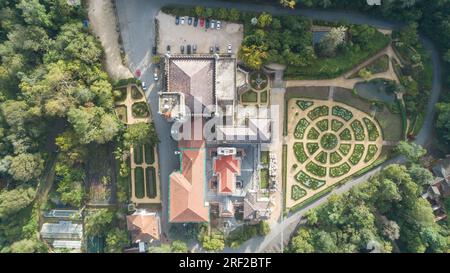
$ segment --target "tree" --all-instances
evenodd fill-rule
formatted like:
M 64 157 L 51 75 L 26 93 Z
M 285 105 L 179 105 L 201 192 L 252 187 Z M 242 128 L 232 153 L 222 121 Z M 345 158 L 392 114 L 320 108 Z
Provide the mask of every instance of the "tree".
M 258 19 L 258 26 L 262 28 L 264 28 L 270 25 L 272 21 L 272 15 L 271 15 L 267 13 L 263 12 L 264 13 L 261 13 Z
M 414 182 L 423 187 L 428 185 L 433 182 L 434 177 L 433 175 L 428 169 L 424 168 L 417 164 L 413 164 L 408 168 L 408 172 Z
M 171 252 L 176 253 L 186 253 L 188 252 L 188 248 L 185 242 L 178 240 L 176 240 L 172 242 L 171 247 Z
M 150 246 L 148 249 L 148 253 L 171 253 L 171 246 L 168 244 L 161 244 L 161 246 Z
M 250 68 L 255 70 L 259 70 L 261 67 L 265 58 L 267 58 L 267 52 L 265 51 L 263 46 L 252 45 L 248 46 L 242 45 L 240 50 L 239 53 L 239 58 Z
M 86 235 L 91 236 L 96 236 L 105 235 L 109 229 L 113 219 L 113 213 L 107 209 L 99 209 L 92 211 L 90 214 L 89 213 L 85 219 L 85 231 Z
M 39 0 L 20 0 L 16 7 L 22 11 L 22 16 L 25 22 L 31 25 L 36 25 L 45 27 L 49 27 L 51 24 L 51 19 L 45 8 L 45 6 L 39 3 Z
M 15 180 L 26 182 L 31 180 L 36 179 L 40 176 L 43 170 L 44 166 L 43 161 L 39 154 L 35 154 L 23 153 L 25 154 L 20 154 L 14 157 L 12 157 L 8 172 Z
M 229 18 L 228 18 L 231 22 L 235 22 L 239 21 L 240 17 L 240 14 L 238 10 L 234 8 L 232 8 L 229 12 Z
M 372 73 L 367 69 L 366 68 L 362 68 L 360 71 L 359 69 L 358 76 L 361 78 L 367 81 L 371 76 L 372 78 Z
M 215 236 L 206 236 L 203 238 L 202 245 L 203 249 L 207 250 L 208 251 L 218 251 L 223 250 L 224 246 L 225 246 L 223 238 L 218 238 Z
M 259 224 L 259 235 L 264 236 L 270 233 L 270 227 L 268 223 L 266 222 L 268 221 L 260 221 Z
M 299 229 L 299 230 L 296 236 L 294 236 L 291 242 L 291 250 L 296 253 L 313 253 L 314 251 L 314 247 L 310 242 L 312 238 L 310 232 L 306 229 Z
M 210 8 L 206 8 L 205 11 L 205 15 L 204 13 L 205 17 L 206 17 L 208 18 L 213 16 L 213 10 Z
M 427 154 L 427 150 L 425 149 L 420 145 L 415 143 L 411 143 L 404 141 L 400 141 L 397 145 L 395 149 L 399 154 L 403 155 L 411 162 L 418 162 L 420 158 Z
M 227 20 L 228 18 L 228 10 L 225 8 L 220 8 L 215 11 L 217 11 L 217 15 L 216 15 L 218 19 L 223 20 Z
M 124 146 L 130 146 L 132 145 L 137 146 L 147 144 L 153 145 L 159 142 L 156 131 L 154 127 L 154 122 L 149 123 L 145 122 L 140 122 L 134 124 L 128 125 L 128 126 L 124 135 Z
M 383 230 L 383 234 L 387 237 L 392 241 L 397 240 L 400 236 L 400 228 L 398 224 L 394 221 L 389 220 L 384 223 L 383 224 L 382 228 Z
M 339 27 L 335 27 L 330 29 L 330 30 L 322 39 L 317 45 L 318 49 L 320 55 L 324 57 L 333 57 L 336 53 L 337 47 L 344 43 L 346 35 L 347 29 L 344 25 Z
M 46 250 L 46 246 L 41 242 L 35 239 L 24 239 L 13 243 L 10 247 L 10 251 L 13 253 L 43 253 L 47 252 Z
M 439 134 L 442 139 L 443 139 L 445 143 L 450 144 L 450 103 L 446 103 L 442 102 L 436 104 L 438 115 L 436 123 L 436 126 L 440 134 Z
M 28 108 L 26 102 L 22 101 L 9 100 L 4 102 L 1 105 L 1 111 L 4 117 L 4 119 L 8 125 L 17 130 L 19 130 L 23 129 L 25 122 L 29 119 Z
M 12 215 L 31 204 L 35 197 L 36 192 L 34 188 L 28 187 L 19 187 L 12 190 L 4 190 L 0 191 L 0 219 L 6 216 Z
M 297 1 L 295 0 L 280 0 L 280 4 L 284 7 L 288 7 L 289 8 L 294 9 Z
M 205 11 L 204 7 L 200 6 L 196 6 L 194 9 L 195 13 L 197 17 L 203 17 L 205 13 Z
M 117 228 L 114 228 L 114 229 L 108 232 L 106 239 L 106 248 L 108 252 L 113 253 L 121 253 L 125 247 L 127 247 L 130 243 L 128 232 L 125 230 Z

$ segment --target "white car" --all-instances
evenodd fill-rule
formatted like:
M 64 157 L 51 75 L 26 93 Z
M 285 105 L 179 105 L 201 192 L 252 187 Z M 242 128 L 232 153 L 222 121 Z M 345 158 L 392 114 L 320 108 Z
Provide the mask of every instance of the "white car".
M 232 52 L 232 45 L 230 44 L 229 43 L 227 49 L 229 54 L 230 53 Z
M 210 24 L 210 28 L 213 29 L 215 29 L 215 20 L 211 20 Z
M 158 81 L 159 77 L 158 79 L 158 73 L 156 72 L 154 72 L 154 80 L 157 81 Z
M 145 91 L 147 90 L 147 87 L 146 82 L 143 81 L 141 84 L 142 89 Z
M 182 18 L 181 16 L 181 19 L 180 24 L 183 25 L 184 25 L 185 19 L 184 15 Z
M 216 24 L 216 29 L 219 30 L 221 29 L 221 21 L 217 21 Z

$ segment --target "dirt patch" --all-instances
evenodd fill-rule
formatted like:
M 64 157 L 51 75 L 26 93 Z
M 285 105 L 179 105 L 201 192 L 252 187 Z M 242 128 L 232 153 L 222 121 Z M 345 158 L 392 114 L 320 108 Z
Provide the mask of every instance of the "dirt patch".
M 119 37 L 119 33 L 116 29 L 116 15 L 111 0 L 88 0 L 88 15 L 94 33 L 100 41 L 105 51 L 105 68 L 111 78 L 115 80 L 132 78 L 133 76 L 129 69 L 123 65 L 118 41 Z

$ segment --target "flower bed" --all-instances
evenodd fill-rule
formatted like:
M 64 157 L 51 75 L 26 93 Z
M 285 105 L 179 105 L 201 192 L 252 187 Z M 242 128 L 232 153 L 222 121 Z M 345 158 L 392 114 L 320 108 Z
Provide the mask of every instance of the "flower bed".
M 311 128 L 308 133 L 307 138 L 309 140 L 317 140 L 320 134 L 315 128 L 311 127 Z
M 132 113 L 134 117 L 140 118 L 144 118 L 149 116 L 149 111 L 148 106 L 146 102 L 137 102 L 139 103 L 134 103 L 132 106 Z
M 328 155 L 326 152 L 322 151 L 314 158 L 317 160 L 317 161 L 323 164 L 326 164 L 327 163 L 327 159 Z
M 363 141 L 365 138 L 364 129 L 360 121 L 359 120 L 355 120 L 351 123 L 351 127 L 354 133 L 356 141 Z
M 373 122 L 369 119 L 367 118 L 363 118 L 363 120 L 366 126 L 368 132 L 369 140 L 371 141 L 375 141 L 378 139 L 379 135 L 378 129 L 377 128 Z
M 296 103 L 298 107 L 302 110 L 306 110 L 308 108 L 313 105 L 313 102 L 311 101 L 297 100 Z
M 333 164 L 340 162 L 342 159 L 342 157 L 336 152 L 332 152 L 330 155 L 330 163 Z
M 333 119 L 331 123 L 331 129 L 336 132 L 344 125 L 341 121 L 334 119 Z
M 291 188 L 291 198 L 295 201 L 296 201 L 305 196 L 307 195 L 306 190 L 302 189 L 301 187 L 297 185 L 293 185 Z
M 328 130 L 328 119 L 323 119 L 325 120 L 322 120 L 316 123 L 316 125 L 319 129 L 320 130 L 323 132 Z
M 319 177 L 325 177 L 326 175 L 326 168 L 318 165 L 313 162 L 309 162 L 306 166 L 306 170 L 311 173 Z
M 339 135 L 341 140 L 345 141 L 349 141 L 352 140 L 351 133 L 349 129 L 347 128 L 343 130 Z
M 333 106 L 332 109 L 332 115 L 340 117 L 346 121 L 352 120 L 353 116 L 352 112 L 342 107 L 338 106 Z
M 295 177 L 296 181 L 300 182 L 303 185 L 308 188 L 315 190 L 321 187 L 325 184 L 325 181 L 323 180 L 316 179 L 311 177 L 302 171 L 300 171 Z
M 319 148 L 319 145 L 316 143 L 307 143 L 307 145 L 306 146 L 308 151 L 310 155 L 314 154 Z
M 331 167 L 330 170 L 330 176 L 333 177 L 339 177 L 348 173 L 350 169 L 350 165 L 348 163 L 344 163 L 336 167 Z
M 294 137 L 298 139 L 302 139 L 304 135 L 306 129 L 309 125 L 309 123 L 306 119 L 302 118 L 303 119 L 300 119 L 295 128 L 294 135 Z
M 370 144 L 368 147 L 368 151 L 364 160 L 365 164 L 366 163 L 373 159 L 378 150 L 378 147 L 376 145 Z
M 361 159 L 364 152 L 364 145 L 362 144 L 355 144 L 353 152 L 349 159 L 350 162 L 354 165 L 358 164 L 358 163 Z
M 305 152 L 304 150 L 303 143 L 297 142 L 293 144 L 294 153 L 296 158 L 300 163 L 304 163 L 308 158 L 308 156 Z
M 329 112 L 329 110 L 328 106 L 323 105 L 318 107 L 317 107 L 312 110 L 308 113 L 308 117 L 312 120 L 316 120 L 315 119 L 323 116 L 327 116 Z

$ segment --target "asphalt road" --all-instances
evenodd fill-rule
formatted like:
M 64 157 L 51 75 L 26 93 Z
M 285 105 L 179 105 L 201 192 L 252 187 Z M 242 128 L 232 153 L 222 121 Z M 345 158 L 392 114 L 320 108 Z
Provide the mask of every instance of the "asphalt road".
M 163 212 L 167 212 L 167 197 L 168 177 L 171 172 L 178 167 L 177 157 L 173 153 L 177 146 L 170 136 L 170 124 L 164 121 L 157 113 L 157 96 L 160 86 L 153 81 L 153 66 L 151 66 L 151 50 L 153 45 L 155 32 L 154 25 L 154 17 L 162 6 L 170 4 L 191 5 L 201 5 L 209 7 L 215 7 L 236 8 L 240 10 L 260 12 L 265 11 L 277 15 L 281 14 L 300 15 L 315 19 L 321 19 L 329 21 L 344 21 L 357 24 L 367 24 L 378 28 L 393 29 L 401 28 L 402 24 L 381 20 L 364 15 L 348 11 L 298 10 L 292 10 L 274 6 L 224 2 L 213 0 L 206 1 L 196 0 L 116 0 L 120 27 L 123 43 L 128 59 L 129 67 L 133 73 L 138 67 L 142 72 L 142 78 L 150 87 L 146 94 L 149 100 L 157 132 L 161 142 L 159 146 L 160 170 L 162 189 L 162 206 Z M 305 212 L 326 202 L 328 194 L 310 205 L 285 218 L 272 228 L 270 234 L 264 237 L 253 238 L 245 243 L 238 249 L 225 249 L 225 252 L 250 252 L 281 251 L 281 240 L 287 241 Z M 435 115 L 435 105 L 441 93 L 441 66 L 438 52 L 429 40 L 423 38 L 426 49 L 432 52 L 434 74 L 432 91 L 426 111 L 426 115 L 423 126 L 414 142 L 424 145 L 430 141 L 430 137 L 433 127 Z M 404 159 L 398 157 L 390 160 L 378 167 L 336 189 L 331 193 L 342 193 L 347 191 L 352 187 L 362 183 L 388 164 L 397 163 L 403 163 Z M 167 226 L 167 215 L 163 213 L 162 218 L 162 230 L 165 231 Z

